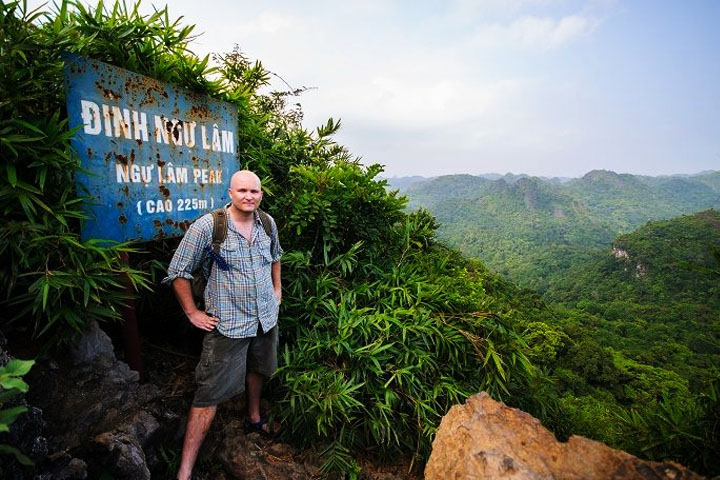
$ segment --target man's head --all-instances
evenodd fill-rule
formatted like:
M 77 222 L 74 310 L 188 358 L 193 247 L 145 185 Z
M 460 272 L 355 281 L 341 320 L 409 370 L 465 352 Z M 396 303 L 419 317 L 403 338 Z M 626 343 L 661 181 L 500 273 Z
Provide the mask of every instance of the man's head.
M 231 178 L 229 190 L 229 194 L 232 205 L 237 211 L 244 213 L 254 212 L 259 207 L 262 197 L 261 183 L 259 177 L 254 173 L 248 170 L 242 170 L 235 173 Z

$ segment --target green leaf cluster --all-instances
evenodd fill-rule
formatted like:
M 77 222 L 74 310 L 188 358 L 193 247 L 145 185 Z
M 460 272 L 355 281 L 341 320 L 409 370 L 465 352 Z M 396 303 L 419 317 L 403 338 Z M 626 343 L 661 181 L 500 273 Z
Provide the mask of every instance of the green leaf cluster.
M 372 449 L 379 455 L 390 455 L 394 452 L 415 452 L 423 458 L 428 454 L 431 441 L 440 419 L 449 408 L 482 389 L 497 398 L 513 402 L 513 396 L 527 389 L 535 372 L 524 354 L 524 342 L 504 315 L 487 311 L 488 302 L 479 279 L 462 265 L 454 264 L 448 253 L 438 248 L 429 255 L 415 249 L 385 271 L 372 273 L 343 268 L 343 260 L 353 264 L 357 254 L 353 249 L 319 266 L 310 265 L 307 256 L 288 255 L 285 261 L 292 279 L 282 326 L 294 338 L 285 347 L 277 388 L 281 396 L 279 413 L 293 432 L 310 442 L 332 440 L 353 449 Z
M 27 407 L 20 405 L 4 408 L 9 401 L 21 393 L 26 393 L 30 386 L 21 378 L 27 374 L 33 365 L 34 361 L 25 361 L 16 359 L 12 359 L 5 365 L 0 367 L 0 434 L 9 432 L 10 426 L 21 414 L 27 412 Z M 20 464 L 28 466 L 33 465 L 33 462 L 17 448 L 11 445 L 5 444 L 0 444 L 0 453 L 13 455 Z
M 689 396 L 664 395 L 642 410 L 632 409 L 619 412 L 620 419 L 629 434 L 622 443 L 636 450 L 645 457 L 655 460 L 672 460 L 691 465 L 700 471 L 711 473 L 720 471 L 720 438 L 717 427 L 720 422 L 720 377 L 716 377 L 712 382 L 708 391 L 697 397 Z

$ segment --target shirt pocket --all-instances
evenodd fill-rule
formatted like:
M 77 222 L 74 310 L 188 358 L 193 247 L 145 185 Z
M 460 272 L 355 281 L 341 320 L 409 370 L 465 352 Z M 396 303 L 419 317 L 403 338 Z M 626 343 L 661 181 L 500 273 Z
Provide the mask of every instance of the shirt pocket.
M 241 254 L 240 245 L 237 239 L 228 237 L 220 246 L 220 251 L 219 253 L 220 259 L 216 259 L 216 262 L 221 269 L 227 271 L 233 266 L 237 267 L 239 263 Z M 224 262 L 227 266 L 223 265 Z
M 266 236 L 260 236 L 257 240 L 255 246 L 256 247 L 260 257 L 264 260 L 265 263 L 272 263 L 271 240 Z

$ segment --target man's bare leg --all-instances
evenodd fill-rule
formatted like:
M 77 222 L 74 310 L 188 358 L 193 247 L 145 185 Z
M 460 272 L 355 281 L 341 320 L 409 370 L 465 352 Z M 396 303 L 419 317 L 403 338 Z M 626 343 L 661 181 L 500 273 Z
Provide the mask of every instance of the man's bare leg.
M 192 407 L 189 413 L 183 447 L 181 463 L 177 476 L 178 480 L 187 480 L 190 478 L 199 450 L 216 413 L 216 406 L 208 407 Z
M 261 418 L 260 409 L 260 402 L 262 389 L 264 381 L 264 376 L 260 374 L 252 372 L 247 372 L 246 377 L 247 390 L 248 412 L 249 421 L 253 423 L 259 422 Z
M 261 419 L 260 406 L 261 394 L 263 385 L 265 378 L 263 375 L 256 373 L 248 372 L 246 375 L 247 395 L 248 403 L 248 417 L 250 422 L 255 423 L 259 422 Z M 269 433 L 278 433 L 281 428 L 281 424 L 278 422 L 274 422 L 263 425 L 262 429 Z

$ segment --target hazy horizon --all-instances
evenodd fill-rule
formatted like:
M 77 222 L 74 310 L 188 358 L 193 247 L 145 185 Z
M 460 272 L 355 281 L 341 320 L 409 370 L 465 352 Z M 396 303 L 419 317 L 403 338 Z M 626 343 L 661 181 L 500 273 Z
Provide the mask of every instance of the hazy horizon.
M 720 172 L 720 169 L 716 170 L 712 169 L 699 171 L 692 173 L 685 173 L 681 172 L 677 173 L 650 175 L 596 168 L 589 170 L 584 173 L 577 176 L 561 175 L 552 176 L 542 175 L 533 175 L 522 172 L 521 173 L 509 172 L 503 173 L 493 172 L 473 173 L 463 172 L 445 173 L 438 175 L 419 175 L 415 174 L 403 175 L 387 175 L 387 172 L 380 173 L 380 177 L 387 179 L 397 179 L 419 177 L 427 179 L 445 176 L 467 175 L 480 177 L 485 176 L 496 176 L 503 177 L 508 175 L 517 176 L 525 176 L 552 179 L 572 179 L 581 178 L 593 171 L 609 171 L 621 175 L 649 176 L 650 177 L 677 177 L 675 176 L 689 177 Z

